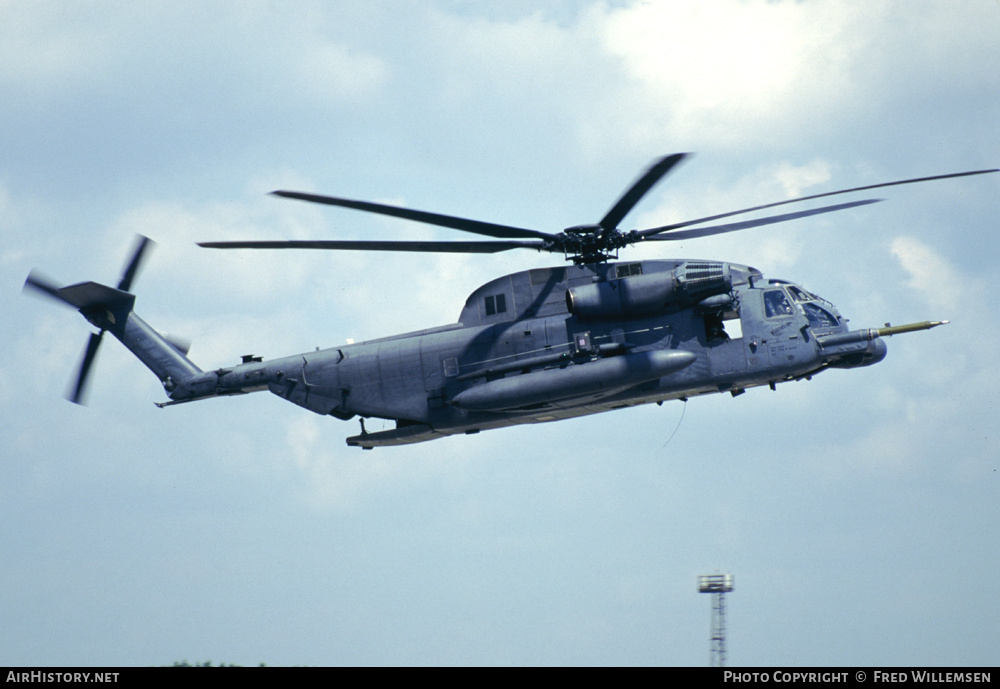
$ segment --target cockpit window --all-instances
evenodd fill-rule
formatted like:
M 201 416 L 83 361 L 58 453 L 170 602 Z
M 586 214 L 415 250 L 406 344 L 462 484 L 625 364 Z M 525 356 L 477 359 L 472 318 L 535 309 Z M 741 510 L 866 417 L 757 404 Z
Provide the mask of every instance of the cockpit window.
M 796 302 L 803 302 L 815 300 L 817 297 L 805 291 L 798 287 L 790 285 L 787 288 Z
M 783 290 L 770 290 L 764 292 L 765 316 L 771 318 L 793 315 L 792 307 Z
M 811 303 L 803 303 L 802 307 L 811 327 L 832 327 L 838 324 L 834 316 L 821 307 Z

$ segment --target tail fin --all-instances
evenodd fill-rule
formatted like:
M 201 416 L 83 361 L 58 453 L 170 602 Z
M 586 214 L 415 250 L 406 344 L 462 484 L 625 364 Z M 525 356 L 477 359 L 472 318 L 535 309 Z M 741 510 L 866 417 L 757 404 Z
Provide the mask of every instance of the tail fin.
M 24 285 L 76 309 L 92 324 L 99 329 L 99 333 L 92 333 L 84 353 L 74 387 L 68 398 L 75 403 L 82 403 L 90 370 L 105 332 L 110 332 L 141 360 L 160 379 L 169 394 L 179 384 L 202 371 L 185 356 L 186 350 L 166 339 L 133 312 L 135 296 L 128 291 L 136 275 L 144 254 L 150 243 L 149 238 L 138 236 L 136 247 L 117 288 L 91 282 L 59 287 L 33 270 Z

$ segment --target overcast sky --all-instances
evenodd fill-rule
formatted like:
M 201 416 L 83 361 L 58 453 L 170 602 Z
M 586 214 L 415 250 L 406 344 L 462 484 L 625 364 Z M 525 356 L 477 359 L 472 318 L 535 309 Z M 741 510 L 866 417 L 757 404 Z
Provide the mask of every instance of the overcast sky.
M 158 665 L 181 660 L 273 665 L 506 664 L 705 665 L 709 659 L 709 599 L 695 590 L 698 574 L 733 573 L 737 587 L 728 599 L 729 665 L 994 665 L 1000 645 L 1000 435 L 997 285 L 1000 174 L 880 190 L 881 204 L 715 238 L 629 249 L 623 258 L 708 258 L 749 264 L 823 295 L 860 327 L 950 318 L 948 327 L 891 338 L 884 363 L 730 397 L 719 395 L 368 453 L 344 445 L 360 425 L 315 415 L 267 393 L 157 409 L 165 396 L 156 378 L 111 337 L 105 338 L 86 408 L 62 399 L 91 330 L 77 313 L 20 292 L 32 267 L 62 282 L 116 282 L 135 232 L 159 243 L 135 285 L 138 313 L 156 328 L 194 340 L 189 356 L 204 369 L 231 364 L 250 353 L 268 358 L 455 322 L 468 293 L 494 276 L 560 262 L 557 255 L 509 252 L 493 256 L 219 252 L 196 248 L 195 241 L 239 239 L 457 239 L 455 231 L 266 196 L 280 187 L 386 202 L 551 232 L 598 220 L 651 159 L 678 151 L 695 151 L 626 218 L 625 229 L 648 227 L 801 195 L 898 179 L 1000 166 L 1000 5 L 995 0 L 603 2 L 86 2 L 0 2 L 0 665 Z

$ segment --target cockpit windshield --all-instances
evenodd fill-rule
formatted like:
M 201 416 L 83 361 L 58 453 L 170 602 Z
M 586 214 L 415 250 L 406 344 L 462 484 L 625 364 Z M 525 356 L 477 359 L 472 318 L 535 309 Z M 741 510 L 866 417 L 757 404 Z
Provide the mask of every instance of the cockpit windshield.
M 766 318 L 779 318 L 792 315 L 797 311 L 788 297 L 791 297 L 807 318 L 809 327 L 816 328 L 835 327 L 839 325 L 840 321 L 834 313 L 814 302 L 827 302 L 797 286 L 782 282 L 783 289 L 776 288 L 767 290 L 763 293 L 764 308 Z
M 802 303 L 801 305 L 808 320 L 810 327 L 818 328 L 821 327 L 833 327 L 838 325 L 836 318 L 830 313 L 816 304 L 810 303 Z
M 795 301 L 798 302 L 805 302 L 818 299 L 817 297 L 794 285 L 788 285 L 787 288 Z

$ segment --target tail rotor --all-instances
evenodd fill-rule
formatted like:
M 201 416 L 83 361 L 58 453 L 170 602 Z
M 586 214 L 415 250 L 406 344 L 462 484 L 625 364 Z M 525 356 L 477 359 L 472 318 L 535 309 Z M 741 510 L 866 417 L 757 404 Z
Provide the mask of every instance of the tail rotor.
M 72 403 L 84 404 L 89 375 L 105 332 L 116 325 L 123 312 L 127 315 L 134 302 L 134 296 L 129 291 L 148 250 L 153 243 L 148 237 L 137 235 L 131 255 L 116 289 L 90 282 L 61 287 L 34 270 L 29 274 L 24 286 L 76 309 L 91 323 L 99 328 L 99 332 L 90 334 L 75 380 L 66 396 Z

